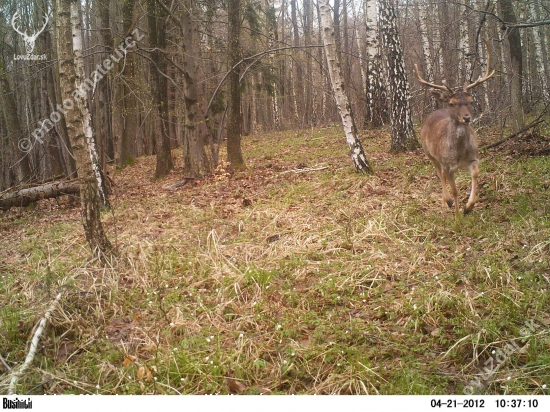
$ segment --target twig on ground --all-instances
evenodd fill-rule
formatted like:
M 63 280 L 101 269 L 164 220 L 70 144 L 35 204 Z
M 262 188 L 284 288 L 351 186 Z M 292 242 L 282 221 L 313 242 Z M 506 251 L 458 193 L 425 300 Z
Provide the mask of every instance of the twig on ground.
M 328 168 L 328 166 L 322 166 L 320 167 L 312 168 L 294 169 L 281 172 L 281 174 L 292 173 L 296 173 L 294 174 L 309 172 L 323 170 Z
M 14 372 L 12 377 L 10 383 L 8 391 L 8 395 L 13 395 L 15 390 L 16 385 L 19 378 L 32 362 L 36 354 L 38 347 L 39 340 L 46 326 L 51 314 L 62 295 L 62 293 L 58 293 L 58 294 L 40 321 L 31 341 L 29 351 L 26 358 L 24 362 L 18 370 Z
M 9 373 L 10 370 L 11 372 L 11 367 L 10 367 L 2 356 L 1 354 L 0 357 L 0 361 Z

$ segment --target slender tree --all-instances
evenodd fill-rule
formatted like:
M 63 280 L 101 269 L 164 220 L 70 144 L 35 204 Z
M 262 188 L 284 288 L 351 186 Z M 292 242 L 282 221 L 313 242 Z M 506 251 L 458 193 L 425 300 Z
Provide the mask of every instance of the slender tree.
M 27 182 L 31 175 L 29 159 L 29 152 L 34 142 L 20 139 L 24 138 L 22 126 L 20 122 L 14 95 L 11 89 L 3 67 L 3 63 L 0 59 L 0 101 L 2 104 L 2 110 L 7 128 L 8 136 L 8 143 L 11 147 L 11 151 L 13 154 L 13 159 L 17 159 L 12 164 L 16 173 L 16 183 L 20 183 Z M 25 142 L 24 147 L 18 142 Z
M 154 131 L 154 135 L 156 159 L 155 178 L 160 178 L 168 174 L 173 167 L 170 143 L 169 139 L 168 114 L 168 91 L 166 69 L 167 65 L 164 56 L 164 51 L 166 47 L 166 22 L 167 12 L 154 0 L 148 0 L 148 16 L 149 38 L 151 50 L 151 57 L 150 68 L 152 81 L 150 85 L 157 126 Z
M 403 51 L 400 42 L 397 25 L 397 19 L 395 7 L 392 0 L 379 0 L 379 9 L 382 40 L 386 55 L 386 66 L 389 86 L 390 102 L 391 106 L 390 113 L 392 141 L 391 148 L 392 151 L 405 151 L 417 148 L 419 145 L 415 135 L 412 121 L 412 117 L 409 100 L 410 100 L 408 83 L 404 67 Z
M 366 107 L 365 126 L 373 128 L 381 126 L 389 122 L 389 115 L 387 107 L 387 92 L 385 82 L 385 78 L 382 68 L 382 59 L 380 51 L 378 15 L 376 4 L 376 0 L 364 0 L 367 55 L 367 59 L 368 65 L 366 81 Z
M 337 50 L 334 26 L 331 16 L 329 3 L 328 0 L 320 0 L 319 3 L 321 22 L 321 29 L 326 57 L 334 96 L 341 118 L 347 142 L 350 148 L 352 160 L 357 172 L 368 173 L 372 172 L 371 168 L 365 154 L 361 143 L 357 136 L 356 128 L 352 114 L 350 105 L 346 91 Z
M 511 69 L 510 89 L 511 107 L 510 116 L 513 131 L 516 132 L 522 129 L 524 125 L 523 90 L 523 72 L 522 49 L 520 32 L 518 28 L 513 26 L 517 23 L 516 14 L 511 0 L 499 0 L 500 9 L 502 14 L 502 18 L 507 25 L 507 40 L 509 48 L 510 69 Z
M 112 247 L 104 231 L 100 217 L 101 204 L 106 202 L 106 195 L 102 192 L 101 171 L 95 147 L 95 142 L 92 132 L 90 114 L 88 108 L 88 101 L 84 85 L 86 80 L 84 70 L 82 35 L 82 30 L 80 18 L 80 2 L 76 0 L 57 0 L 56 23 L 58 27 L 58 38 L 60 54 L 59 70 L 66 122 L 76 163 L 80 186 L 80 194 L 82 210 L 82 221 L 86 238 L 93 254 L 103 255 L 111 251 Z
M 137 154 L 137 137 L 139 129 L 139 116 L 138 107 L 136 77 L 136 69 L 137 63 L 134 53 L 130 50 L 119 63 L 124 80 L 120 88 L 121 94 L 121 101 L 117 103 L 122 107 L 122 111 L 118 113 L 121 130 L 118 130 L 120 134 L 118 137 L 118 159 L 117 166 L 121 168 L 132 163 Z M 136 0 L 123 0 L 122 12 L 123 18 L 123 33 L 125 37 L 129 36 L 136 26 L 137 23 L 134 9 Z
M 241 28 L 241 0 L 228 0 L 228 47 L 229 65 L 231 72 L 228 78 L 229 100 L 229 109 L 227 131 L 227 157 L 230 164 L 233 169 L 238 170 L 245 168 L 245 164 L 241 147 L 242 122 L 241 101 L 241 94 L 239 81 L 240 75 L 240 68 L 238 64 L 241 59 L 241 46 L 240 42 Z

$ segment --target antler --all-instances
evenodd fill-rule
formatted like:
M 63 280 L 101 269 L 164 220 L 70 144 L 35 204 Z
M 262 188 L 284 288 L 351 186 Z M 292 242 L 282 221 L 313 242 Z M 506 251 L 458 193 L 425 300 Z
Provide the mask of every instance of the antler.
M 47 13 L 44 14 L 45 20 L 45 22 L 43 26 L 37 33 L 33 34 L 32 38 L 33 37 L 36 38 L 39 34 L 43 32 L 47 25 L 49 21 L 49 19 Z
M 469 85 L 464 84 L 464 91 L 467 91 L 472 88 L 484 82 L 490 78 L 495 74 L 495 70 L 494 70 L 490 73 L 489 74 L 490 70 L 491 50 L 490 43 L 488 39 L 484 39 L 487 49 L 487 62 L 485 76 L 480 76 L 480 78 L 473 83 Z
M 19 34 L 25 37 L 27 37 L 27 36 L 26 32 L 22 32 L 18 30 L 15 24 L 15 20 L 17 19 L 19 13 L 17 11 L 13 16 L 11 20 L 11 24 L 15 31 Z
M 417 64 L 414 64 L 415 70 L 418 78 L 421 83 L 428 86 L 432 88 L 443 90 L 448 92 L 453 93 L 452 89 L 447 86 L 446 84 L 440 85 L 436 85 L 438 84 L 431 83 L 425 80 L 420 76 Z

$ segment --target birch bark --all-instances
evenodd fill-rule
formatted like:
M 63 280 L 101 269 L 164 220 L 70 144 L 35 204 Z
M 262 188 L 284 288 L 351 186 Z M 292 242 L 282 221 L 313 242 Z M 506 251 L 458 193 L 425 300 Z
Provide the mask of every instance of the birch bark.
M 372 173 L 372 170 L 367 159 L 360 141 L 357 137 L 356 129 L 344 83 L 337 52 L 334 28 L 331 16 L 329 2 L 328 0 L 320 0 L 319 5 L 320 9 L 321 29 L 328 68 L 332 87 L 338 110 L 340 114 L 347 142 L 350 148 L 352 160 L 357 172 Z

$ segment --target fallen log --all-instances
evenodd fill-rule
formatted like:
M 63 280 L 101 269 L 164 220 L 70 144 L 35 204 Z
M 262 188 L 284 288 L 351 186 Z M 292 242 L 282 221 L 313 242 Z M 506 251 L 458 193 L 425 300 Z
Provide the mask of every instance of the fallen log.
M 78 181 L 60 181 L 56 182 L 50 183 L 44 185 L 21 189 L 11 193 L 7 193 L 0 196 L 0 210 L 6 211 L 13 207 L 24 207 L 39 200 L 57 197 L 68 194 L 78 194 L 80 191 L 80 187 Z

